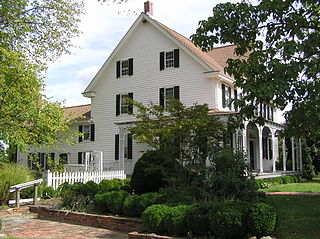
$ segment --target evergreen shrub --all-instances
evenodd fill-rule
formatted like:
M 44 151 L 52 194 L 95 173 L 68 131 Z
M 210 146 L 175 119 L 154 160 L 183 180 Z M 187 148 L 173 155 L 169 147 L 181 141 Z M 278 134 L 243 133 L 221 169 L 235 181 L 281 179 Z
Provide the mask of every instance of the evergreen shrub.
M 215 208 L 210 211 L 210 228 L 214 235 L 215 235 L 219 238 L 224 239 L 234 239 L 243 238 L 247 232 L 246 227 L 244 221 L 244 206 L 237 202 L 222 202 L 219 206 Z
M 247 220 L 247 224 L 249 229 L 249 232 L 253 235 L 260 237 L 269 235 L 274 231 L 276 224 L 276 220 L 277 216 L 276 211 L 271 205 L 261 202 L 256 202 L 251 205 L 248 210 L 247 216 L 248 216 Z
M 148 232 L 163 233 L 165 230 L 165 226 L 163 222 L 164 219 L 167 213 L 170 209 L 170 207 L 166 205 L 156 204 L 158 205 L 153 205 L 149 207 L 143 212 L 142 217 L 142 222 L 144 227 Z
M 187 233 L 188 229 L 186 221 L 186 216 L 191 207 L 189 204 L 189 206 L 185 205 L 180 205 L 175 207 L 171 207 L 166 214 L 163 220 L 163 223 L 165 226 L 166 231 L 171 235 L 183 235 Z
M 131 195 L 125 198 L 123 205 L 123 211 L 124 215 L 134 217 L 139 215 L 137 211 L 137 203 L 139 199 L 139 196 L 137 195 Z
M 136 208 L 139 215 L 141 216 L 144 210 L 150 206 L 156 203 L 156 202 L 160 195 L 161 194 L 157 193 L 153 192 L 155 193 L 149 193 L 141 194 L 137 203 L 137 208 Z
M 124 180 L 118 179 L 113 179 L 109 180 L 106 179 L 102 180 L 101 180 L 99 184 L 99 192 L 101 193 L 114 191 L 118 190 L 129 191 L 130 187 L 130 183 L 131 179 L 122 179 Z
M 100 193 L 96 194 L 94 198 L 93 197 L 94 206 L 96 209 L 100 211 L 105 213 L 110 211 L 109 210 L 107 204 L 107 200 L 109 196 L 110 192 L 106 192 L 104 193 Z
M 156 199 L 156 204 L 166 204 L 170 206 L 185 205 L 189 205 L 194 203 L 195 201 L 194 197 L 185 192 L 178 191 L 172 190 L 167 190 L 162 192 L 161 192 L 157 200 Z
M 128 198 L 129 194 L 129 193 L 125 191 L 120 190 L 118 191 L 113 191 L 108 193 L 106 199 L 107 206 L 110 211 L 115 214 L 123 214 L 122 207 L 123 209 L 123 204 L 127 196 Z

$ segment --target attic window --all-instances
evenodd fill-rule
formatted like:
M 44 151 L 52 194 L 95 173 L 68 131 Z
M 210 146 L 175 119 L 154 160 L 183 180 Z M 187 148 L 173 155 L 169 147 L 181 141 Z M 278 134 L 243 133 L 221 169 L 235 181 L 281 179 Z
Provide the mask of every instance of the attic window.
M 129 60 L 124 60 L 126 61 L 122 61 L 121 64 L 121 74 L 122 76 L 129 75 Z
M 122 76 L 129 76 L 133 75 L 133 58 L 129 58 L 129 59 L 121 61 L 117 61 L 116 64 L 116 78 L 118 78 Z
M 169 68 L 174 66 L 174 55 L 173 51 L 169 51 L 171 52 L 166 52 L 165 55 L 165 62 L 166 68 Z
M 171 51 L 161 52 L 160 53 L 160 70 L 164 70 L 166 68 L 170 68 L 174 67 L 175 68 L 179 68 L 180 57 L 179 56 L 179 49 L 175 49 Z

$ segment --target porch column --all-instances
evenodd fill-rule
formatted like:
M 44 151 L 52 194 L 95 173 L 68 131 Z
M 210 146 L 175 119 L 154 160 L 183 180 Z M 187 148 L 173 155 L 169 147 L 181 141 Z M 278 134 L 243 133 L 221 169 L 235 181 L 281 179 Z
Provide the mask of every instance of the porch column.
M 283 170 L 286 171 L 286 149 L 285 140 L 285 136 L 282 141 L 283 141 L 282 147 L 283 153 Z
M 295 158 L 295 144 L 294 140 L 295 141 L 294 137 L 291 138 L 292 152 L 292 170 L 295 171 L 296 171 Z
M 122 169 L 123 170 L 125 170 L 124 153 L 124 140 L 126 132 L 126 128 L 124 128 L 120 127 L 119 130 L 119 162 Z
M 300 137 L 299 140 L 299 152 L 300 166 L 300 171 L 304 170 L 303 169 L 302 162 L 302 141 Z
M 272 159 L 273 167 L 272 165 L 273 171 L 274 174 L 276 171 L 276 146 L 275 148 L 276 144 L 275 139 L 276 139 L 275 134 L 275 132 L 271 132 L 272 134 L 272 156 L 271 154 Z
M 263 146 L 262 133 L 260 129 L 259 132 L 259 168 L 260 172 L 263 172 Z

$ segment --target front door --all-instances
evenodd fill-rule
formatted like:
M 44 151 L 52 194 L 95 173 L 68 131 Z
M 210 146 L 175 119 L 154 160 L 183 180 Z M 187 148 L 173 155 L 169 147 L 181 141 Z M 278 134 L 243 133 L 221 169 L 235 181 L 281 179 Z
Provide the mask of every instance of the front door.
M 249 155 L 250 165 L 250 169 L 253 170 L 255 169 L 255 141 L 251 140 L 249 140 Z

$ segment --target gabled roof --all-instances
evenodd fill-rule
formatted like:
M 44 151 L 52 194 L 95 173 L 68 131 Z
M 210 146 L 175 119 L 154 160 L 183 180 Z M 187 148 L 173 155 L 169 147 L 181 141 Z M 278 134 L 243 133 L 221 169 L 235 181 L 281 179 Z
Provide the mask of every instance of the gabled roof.
M 166 35 L 170 39 L 183 49 L 197 61 L 202 65 L 209 71 L 215 71 L 219 72 L 224 73 L 224 69 L 227 64 L 226 61 L 230 58 L 239 58 L 234 53 L 236 45 L 231 45 L 220 47 L 215 48 L 208 52 L 202 51 L 202 49 L 196 46 L 187 38 L 152 18 L 145 13 L 141 13 L 139 17 L 136 20 L 122 39 L 106 61 L 100 69 L 96 75 L 87 87 L 83 93 L 85 96 L 89 95 L 88 93 L 93 91 L 91 90 L 100 74 L 107 65 L 111 62 L 113 58 L 117 53 L 119 49 L 123 46 L 125 42 L 141 21 L 148 21 L 155 27 Z
M 64 113 L 66 118 L 70 120 L 85 121 L 91 119 L 91 104 L 86 104 L 88 105 L 83 105 L 68 107 L 63 108 Z

